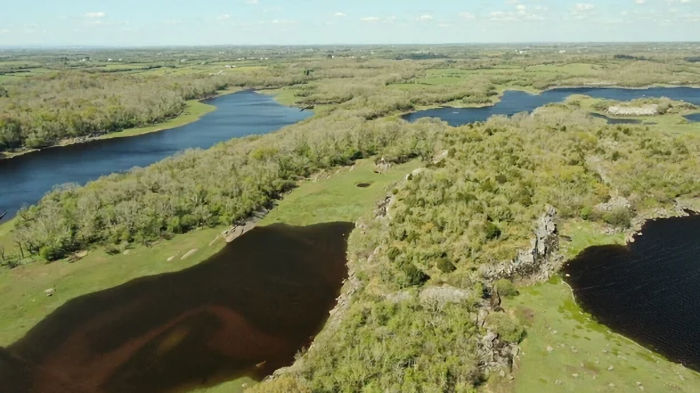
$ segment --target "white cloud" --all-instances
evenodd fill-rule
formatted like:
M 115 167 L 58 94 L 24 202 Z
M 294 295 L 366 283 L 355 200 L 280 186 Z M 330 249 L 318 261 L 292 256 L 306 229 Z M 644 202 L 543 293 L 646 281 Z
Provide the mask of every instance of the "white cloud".
M 245 1 L 247 4 L 256 5 L 259 3 L 259 0 L 245 0 Z
M 231 15 L 229 14 L 224 14 L 217 16 L 216 20 L 227 20 L 231 18 Z
M 635 3 L 639 5 L 642 5 L 646 3 L 646 0 L 635 0 Z
M 343 12 L 339 12 L 341 11 L 334 13 L 334 16 L 339 17 L 343 17 L 347 16 L 347 14 Z
M 577 3 L 574 7 L 572 12 L 572 16 L 576 19 L 584 19 L 588 18 L 595 8 L 595 5 L 588 3 Z
M 458 15 L 462 18 L 467 20 L 471 20 L 475 19 L 475 15 L 469 12 L 462 12 Z
M 420 21 L 431 21 L 434 19 L 432 15 L 428 14 L 422 14 L 424 15 L 420 15 L 417 19 Z
M 514 5 L 513 10 L 509 11 L 494 11 L 489 14 L 489 20 L 498 22 L 509 21 L 523 21 L 542 20 L 546 19 L 544 13 L 549 9 L 546 7 L 541 5 L 529 6 L 522 4 L 517 0 L 508 1 L 509 4 Z
M 104 18 L 106 15 L 106 13 L 101 11 L 98 11 L 94 12 L 86 12 L 84 15 L 84 17 L 94 19 L 100 18 Z
M 381 19 L 379 17 L 373 16 L 367 16 L 369 17 L 365 17 L 361 18 L 361 21 L 366 22 L 377 22 Z
M 517 19 L 514 14 L 510 12 L 498 11 L 494 11 L 489 14 L 489 19 L 492 21 L 513 21 Z

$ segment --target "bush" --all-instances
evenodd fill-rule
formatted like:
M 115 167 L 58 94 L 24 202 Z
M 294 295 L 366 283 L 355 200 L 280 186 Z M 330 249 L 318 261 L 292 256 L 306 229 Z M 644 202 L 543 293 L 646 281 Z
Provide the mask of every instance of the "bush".
M 484 230 L 486 237 L 486 239 L 491 240 L 498 238 L 501 236 L 501 229 L 497 226 L 491 222 L 487 222 L 485 225 Z
M 494 286 L 497 292 L 501 296 L 510 297 L 518 295 L 518 291 L 514 285 L 510 280 L 503 278 L 505 279 L 500 279 L 496 282 Z
M 617 207 L 608 212 L 605 212 L 602 217 L 605 222 L 611 225 L 621 228 L 627 228 L 631 225 L 632 213 L 629 208 L 621 207 Z
M 437 263 L 437 268 L 444 273 L 448 273 L 452 272 L 457 269 L 456 268 L 454 264 L 450 262 L 447 258 L 440 258 Z
M 525 336 L 525 329 L 517 323 L 515 319 L 506 313 L 498 312 L 489 314 L 486 321 L 487 325 L 496 332 L 503 341 L 514 343 L 519 343 Z

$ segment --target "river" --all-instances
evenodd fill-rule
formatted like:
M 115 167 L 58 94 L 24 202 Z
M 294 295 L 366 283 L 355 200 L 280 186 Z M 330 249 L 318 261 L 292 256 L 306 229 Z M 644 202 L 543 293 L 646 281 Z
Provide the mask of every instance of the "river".
M 8 211 L 7 219 L 14 215 L 22 206 L 36 203 L 44 194 L 58 185 L 69 183 L 83 184 L 107 174 L 127 171 L 132 168 L 146 166 L 189 148 L 208 148 L 219 142 L 246 135 L 267 133 L 308 118 L 313 113 L 278 104 L 272 97 L 251 91 L 244 91 L 208 100 L 209 104 L 216 106 L 216 110 L 205 115 L 197 121 L 177 128 L 138 136 L 94 141 L 86 143 L 51 148 L 0 161 L 0 213 Z

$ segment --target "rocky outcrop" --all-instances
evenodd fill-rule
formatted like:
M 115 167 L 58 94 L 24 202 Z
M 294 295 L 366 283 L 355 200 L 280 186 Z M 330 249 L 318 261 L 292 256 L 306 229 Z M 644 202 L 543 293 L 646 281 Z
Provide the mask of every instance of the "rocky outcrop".
M 492 282 L 502 278 L 524 278 L 534 280 L 545 280 L 549 278 L 561 261 L 556 252 L 559 246 L 558 232 L 555 220 L 557 212 L 555 208 L 547 205 L 545 213 L 538 220 L 533 239 L 529 248 L 525 250 L 520 251 L 516 257 L 511 261 L 489 266 L 483 266 L 481 270 L 482 275 L 487 281 Z
M 619 196 L 611 198 L 608 202 L 597 204 L 594 208 L 597 212 L 609 212 L 620 209 L 624 209 L 628 210 L 632 207 L 630 202 L 626 198 Z
M 266 216 L 269 210 L 265 208 L 256 211 L 249 216 L 246 220 L 238 223 L 227 229 L 221 233 L 221 237 L 228 243 L 229 243 L 251 230 L 256 226 L 257 222 Z
M 519 346 L 517 344 L 505 342 L 500 339 L 497 333 L 489 330 L 481 339 L 479 343 L 480 357 L 485 367 L 491 370 L 497 370 L 501 376 L 505 376 L 505 370 L 512 371 L 514 360 L 520 352 Z
M 384 218 L 388 216 L 390 207 L 395 199 L 390 195 L 388 195 L 378 203 L 375 212 L 376 217 L 379 218 Z
M 659 104 L 644 104 L 646 105 L 634 106 L 624 106 L 616 105 L 608 107 L 608 113 L 613 115 L 630 116 L 652 116 L 658 114 L 659 110 Z
M 467 300 L 471 297 L 471 293 L 468 291 L 447 285 L 441 286 L 433 286 L 425 288 L 420 292 L 419 297 L 421 304 L 428 305 L 435 305 L 440 306 L 451 303 L 460 303 Z
M 384 157 L 382 157 L 375 163 L 375 167 L 374 172 L 380 174 L 387 172 L 391 167 L 391 163 L 387 161 L 386 161 Z

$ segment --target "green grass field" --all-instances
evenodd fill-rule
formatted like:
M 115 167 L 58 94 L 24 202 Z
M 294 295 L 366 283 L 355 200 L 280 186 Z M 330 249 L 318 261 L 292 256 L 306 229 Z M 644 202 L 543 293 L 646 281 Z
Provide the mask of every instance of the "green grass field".
M 267 225 L 280 222 L 295 225 L 311 225 L 316 223 L 342 221 L 354 222 L 363 214 L 372 209 L 381 198 L 388 192 L 388 188 L 391 184 L 400 180 L 408 173 L 422 164 L 418 161 L 412 161 L 402 165 L 394 166 L 385 173 L 381 174 L 374 173 L 374 165 L 371 159 L 360 160 L 352 167 L 344 167 L 327 174 L 323 179 L 306 181 L 288 195 L 261 221 L 259 225 Z M 362 188 L 356 186 L 361 183 L 370 183 L 368 187 Z

